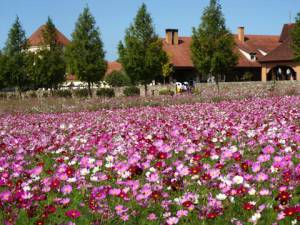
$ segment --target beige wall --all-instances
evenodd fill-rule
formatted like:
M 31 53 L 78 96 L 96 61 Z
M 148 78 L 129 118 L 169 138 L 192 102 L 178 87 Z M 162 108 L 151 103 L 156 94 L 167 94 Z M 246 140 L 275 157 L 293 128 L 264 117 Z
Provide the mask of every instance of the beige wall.
M 289 66 L 293 68 L 295 70 L 296 74 L 296 80 L 300 81 L 300 62 L 292 62 L 290 63 L 284 62 L 280 63 L 270 63 L 262 64 L 261 81 L 267 81 L 267 75 L 269 71 L 273 68 L 277 66 Z

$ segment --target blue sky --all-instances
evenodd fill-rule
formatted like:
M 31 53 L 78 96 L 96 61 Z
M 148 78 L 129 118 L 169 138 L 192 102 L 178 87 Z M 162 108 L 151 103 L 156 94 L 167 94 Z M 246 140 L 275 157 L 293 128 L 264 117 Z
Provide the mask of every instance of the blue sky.
M 123 39 L 125 30 L 133 20 L 137 10 L 144 1 L 153 18 L 156 30 L 160 36 L 164 36 L 165 28 L 178 28 L 180 36 L 191 36 L 191 31 L 193 26 L 198 26 L 202 12 L 210 0 L 108 0 L 0 0 L 0 48 L 3 48 L 6 40 L 9 29 L 15 18 L 18 14 L 28 37 L 41 25 L 46 21 L 48 14 L 52 18 L 57 28 L 69 38 L 74 28 L 76 20 L 84 7 L 88 5 L 95 17 L 100 30 L 106 53 L 107 60 L 115 60 L 117 57 L 117 45 L 119 41 Z M 227 25 L 232 32 L 236 32 L 238 26 L 245 26 L 247 34 L 279 34 L 283 24 L 290 22 L 289 15 L 291 13 L 293 22 L 297 12 L 300 12 L 300 0 L 220 0 L 226 20 Z

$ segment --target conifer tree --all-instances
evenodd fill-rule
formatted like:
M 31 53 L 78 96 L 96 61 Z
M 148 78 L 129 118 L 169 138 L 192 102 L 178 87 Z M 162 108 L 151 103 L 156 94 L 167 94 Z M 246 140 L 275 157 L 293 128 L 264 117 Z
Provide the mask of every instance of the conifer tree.
M 292 32 L 292 38 L 293 42 L 292 47 L 294 51 L 295 55 L 295 59 L 296 61 L 300 61 L 300 14 L 299 12 L 296 18 L 296 21 L 295 26 Z
M 59 42 L 58 37 L 58 33 L 55 26 L 50 17 L 48 19 L 42 30 L 42 44 L 41 48 L 32 58 L 35 69 L 31 71 L 32 78 L 34 81 L 36 87 L 55 88 L 61 83 L 65 80 L 66 68 L 64 56 L 63 45 Z
M 234 41 L 233 36 L 230 32 L 226 27 L 225 23 L 225 19 L 222 13 L 221 5 L 219 4 L 218 0 L 210 0 L 210 4 L 204 11 L 202 17 L 202 21 L 198 28 L 193 28 L 192 42 L 191 46 L 192 58 L 194 65 L 198 72 L 203 76 L 214 76 L 219 91 L 219 82 L 222 76 L 228 74 L 232 68 L 236 65 L 238 57 L 234 52 Z
M 146 5 L 144 3 L 138 11 L 133 23 L 126 31 L 124 43 L 120 42 L 118 50 L 119 52 L 119 59 L 124 68 L 126 72 L 130 77 L 132 82 L 136 84 L 140 81 L 145 87 L 145 94 L 147 94 L 147 84 L 151 82 L 156 77 L 162 75 L 162 67 L 167 61 L 167 57 L 166 53 L 162 50 L 162 41 L 158 37 L 154 30 L 154 27 L 152 23 L 152 19 L 150 15 L 147 11 Z
M 5 65 L 4 56 L 0 50 L 0 90 L 5 87 L 5 78 L 4 80 L 5 72 Z
M 66 56 L 69 72 L 74 73 L 78 79 L 82 81 L 87 82 L 90 96 L 92 95 L 91 89 L 91 85 L 100 81 L 104 77 L 107 67 L 107 63 L 105 60 L 105 53 L 103 49 L 103 45 L 102 41 L 100 37 L 100 32 L 98 27 L 96 27 L 96 22 L 89 9 L 86 7 L 80 15 L 76 24 L 75 30 L 72 34 L 72 40 L 71 44 L 67 48 Z
M 4 78 L 5 83 L 10 87 L 16 87 L 20 95 L 24 87 L 29 86 L 29 78 L 26 67 L 27 63 L 27 51 L 28 47 L 27 40 L 25 35 L 25 31 L 23 29 L 21 25 L 18 16 L 16 19 L 9 32 L 8 38 L 4 50 L 4 57 L 6 58 L 5 63 L 6 70 Z

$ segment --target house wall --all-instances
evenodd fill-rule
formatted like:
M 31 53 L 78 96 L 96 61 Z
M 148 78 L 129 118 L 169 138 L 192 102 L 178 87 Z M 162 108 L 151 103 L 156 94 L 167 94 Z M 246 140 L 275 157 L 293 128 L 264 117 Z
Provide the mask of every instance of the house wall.
M 293 68 L 296 73 L 296 80 L 299 81 L 300 81 L 300 62 L 274 62 L 270 63 L 264 63 L 262 64 L 261 75 L 261 81 L 267 81 L 267 75 L 270 71 L 273 68 L 277 66 L 288 66 L 292 68 Z
M 174 74 L 173 72 L 171 79 L 174 81 L 179 82 L 187 82 L 191 80 L 200 81 L 200 76 L 196 69 L 191 67 L 192 68 L 176 68 L 175 66 L 174 70 Z
M 253 74 L 251 81 L 260 81 L 261 79 L 261 68 L 249 67 L 250 68 L 244 67 L 236 67 L 238 68 L 234 68 L 232 72 L 228 75 L 227 74 L 225 82 L 231 82 L 244 81 L 245 79 L 243 78 L 245 73 L 249 72 L 249 73 Z

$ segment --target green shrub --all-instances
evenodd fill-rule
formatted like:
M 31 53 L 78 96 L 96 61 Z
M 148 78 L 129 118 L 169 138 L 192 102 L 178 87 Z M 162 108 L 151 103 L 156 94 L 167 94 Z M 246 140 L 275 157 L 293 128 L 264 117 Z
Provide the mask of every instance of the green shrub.
M 37 98 L 38 96 L 36 92 L 34 91 L 30 91 L 28 94 L 30 98 Z
M 72 92 L 69 90 L 54 90 L 52 93 L 52 94 L 54 97 L 58 97 L 67 98 L 72 97 Z
M 131 84 L 130 79 L 128 75 L 125 72 L 121 71 L 113 71 L 113 72 L 109 74 L 105 77 L 105 81 L 110 85 L 114 87 L 118 87 L 127 86 Z
M 126 87 L 123 92 L 124 95 L 127 96 L 139 96 L 140 94 L 140 89 L 138 87 L 134 86 L 128 86 L 130 87 Z
M 115 96 L 115 93 L 113 88 L 101 88 L 97 90 L 96 95 L 99 97 L 108 97 L 110 98 Z
M 49 96 L 48 91 L 47 93 L 46 91 L 42 93 L 42 97 L 47 98 Z
M 87 98 L 89 96 L 89 92 L 88 89 L 84 88 L 86 89 L 80 89 L 74 90 L 74 94 L 76 97 L 83 98 Z
M 245 81 L 252 81 L 252 80 L 254 76 L 251 72 L 248 71 L 246 72 L 242 75 L 242 79 L 240 80 Z
M 173 90 L 169 89 L 163 89 L 159 91 L 159 95 L 169 95 L 173 96 L 175 93 Z

